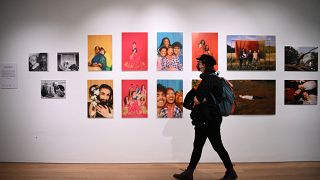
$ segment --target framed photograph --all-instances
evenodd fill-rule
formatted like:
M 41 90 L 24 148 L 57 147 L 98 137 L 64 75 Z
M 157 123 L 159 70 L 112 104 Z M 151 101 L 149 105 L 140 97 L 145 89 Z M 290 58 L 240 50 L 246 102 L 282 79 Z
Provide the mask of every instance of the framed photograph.
M 276 40 L 275 36 L 268 36 L 246 35 L 227 35 L 227 70 L 250 71 L 276 71 Z
M 30 54 L 29 55 L 29 71 L 48 71 L 48 53 L 32 53 Z
M 181 32 L 158 32 L 157 35 L 157 70 L 160 71 L 182 71 L 183 69 L 183 33 Z
M 148 116 L 148 81 L 146 80 L 122 80 L 122 117 L 125 118 L 147 118 Z
M 317 95 L 318 91 L 317 87 L 318 81 L 316 80 L 285 80 L 285 105 L 293 105 L 297 104 L 306 105 L 317 105 Z
M 192 71 L 197 71 L 197 62 L 196 58 L 200 57 L 202 54 L 206 54 L 210 55 L 214 57 L 217 63 L 214 67 L 215 70 L 218 70 L 218 33 L 192 33 Z
M 318 71 L 318 47 L 301 47 L 285 46 L 285 71 Z
M 88 109 L 87 114 L 88 118 L 113 118 L 114 113 L 113 102 L 113 81 L 111 80 L 89 80 L 87 81 L 88 87 L 88 97 L 87 101 Z
M 125 71 L 147 71 L 148 69 L 148 33 L 146 32 L 136 32 L 132 33 L 122 33 L 122 70 Z
M 88 35 L 88 70 L 91 71 L 111 71 L 112 69 L 112 36 L 110 35 Z
M 160 118 L 182 118 L 183 116 L 183 80 L 157 80 L 157 117 Z
M 57 56 L 57 70 L 60 71 L 79 71 L 79 53 L 77 52 L 70 52 L 66 53 L 58 53 Z
M 44 99 L 65 99 L 66 97 L 66 80 L 41 80 L 41 98 Z
M 236 104 L 236 108 L 234 114 L 235 115 L 275 115 L 275 103 L 276 85 L 275 80 L 230 80 L 233 86 Z

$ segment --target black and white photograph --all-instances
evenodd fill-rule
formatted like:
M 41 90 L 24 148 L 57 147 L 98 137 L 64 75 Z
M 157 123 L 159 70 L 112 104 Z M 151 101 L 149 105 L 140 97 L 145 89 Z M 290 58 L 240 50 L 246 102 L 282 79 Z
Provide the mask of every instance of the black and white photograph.
M 66 53 L 58 53 L 57 56 L 57 70 L 60 71 L 79 71 L 79 53 L 77 52 L 70 52 Z
M 30 54 L 29 55 L 29 71 L 48 71 L 48 53 L 32 53 Z
M 65 99 L 66 97 L 66 80 L 41 80 L 41 98 L 44 99 Z

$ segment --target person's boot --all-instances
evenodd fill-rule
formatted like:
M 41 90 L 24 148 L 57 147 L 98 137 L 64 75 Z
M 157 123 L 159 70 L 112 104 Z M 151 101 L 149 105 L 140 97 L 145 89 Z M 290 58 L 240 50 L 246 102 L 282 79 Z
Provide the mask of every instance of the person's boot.
M 189 167 L 186 169 L 186 170 L 179 174 L 174 174 L 173 177 L 179 180 L 193 180 L 193 175 L 194 169 Z
M 225 174 L 220 180 L 234 180 L 238 178 L 238 177 L 234 169 L 233 168 L 228 170 L 227 170 Z

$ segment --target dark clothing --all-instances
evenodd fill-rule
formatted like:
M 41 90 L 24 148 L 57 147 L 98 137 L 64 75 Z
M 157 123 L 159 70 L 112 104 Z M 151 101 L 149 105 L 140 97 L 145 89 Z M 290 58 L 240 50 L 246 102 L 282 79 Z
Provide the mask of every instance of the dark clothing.
M 219 109 L 210 97 L 209 93 L 212 92 L 218 101 L 221 101 L 222 97 L 222 86 L 219 77 L 214 75 L 209 75 L 213 72 L 206 72 L 208 73 L 203 73 L 199 76 L 202 80 L 195 92 L 195 95 L 201 104 L 194 106 L 190 115 L 193 120 L 193 124 L 195 125 L 195 134 L 193 150 L 189 165 L 189 167 L 195 169 L 201 157 L 203 147 L 205 143 L 207 138 L 208 138 L 214 150 L 216 151 L 223 162 L 226 169 L 232 169 L 233 167 L 232 163 L 228 154 L 222 143 L 221 137 L 220 130 L 222 119 Z M 207 101 L 203 102 L 205 98 Z

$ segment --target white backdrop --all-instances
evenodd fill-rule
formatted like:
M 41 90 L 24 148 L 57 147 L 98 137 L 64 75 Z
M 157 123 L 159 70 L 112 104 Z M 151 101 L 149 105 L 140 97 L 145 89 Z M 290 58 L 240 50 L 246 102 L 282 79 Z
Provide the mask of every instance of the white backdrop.
M 2 0 L 0 8 L 0 62 L 15 62 L 18 66 L 18 89 L 0 89 L 0 162 L 144 162 L 188 162 L 192 151 L 193 133 L 188 110 L 184 110 L 184 119 L 156 119 L 156 79 L 183 79 L 184 94 L 191 88 L 191 79 L 198 78 L 199 72 L 191 72 L 191 44 L 192 32 L 218 32 L 219 48 L 219 69 L 222 75 L 230 79 L 276 79 L 276 114 L 265 116 L 232 116 L 224 119 L 222 126 L 223 141 L 233 161 L 238 162 L 305 161 L 320 161 L 320 117 L 319 104 L 307 106 L 284 105 L 284 80 L 293 79 L 319 79 L 319 72 L 284 72 L 284 46 L 320 46 L 320 0 L 282 0 L 246 0 L 228 0 L 224 1 L 202 0 L 189 2 L 182 0 L 161 1 L 125 0 L 110 1 L 94 0 L 24 0 Z M 226 71 L 226 35 L 276 35 L 276 71 L 250 72 Z M 184 52 L 184 72 L 156 72 L 156 32 L 183 32 Z M 149 87 L 149 117 L 145 119 L 121 119 L 121 79 L 147 79 Z M 121 72 L 121 32 L 148 32 L 148 42 L 149 70 L 145 72 Z M 114 104 L 115 112 L 114 119 L 87 119 L 87 83 L 88 79 L 114 79 Z M 87 34 L 111 34 L 113 38 L 113 72 L 87 72 Z M 49 100 L 40 98 L 40 82 L 47 79 L 51 80 L 67 80 L 67 98 L 63 100 Z M 80 52 L 80 72 L 57 72 L 56 67 L 57 62 L 56 58 L 57 52 Z M 49 52 L 49 72 L 28 72 L 28 55 L 35 52 Z M 201 162 L 221 162 L 207 141 Z

